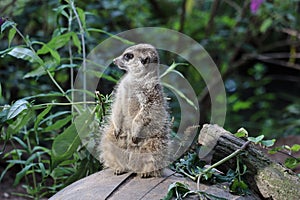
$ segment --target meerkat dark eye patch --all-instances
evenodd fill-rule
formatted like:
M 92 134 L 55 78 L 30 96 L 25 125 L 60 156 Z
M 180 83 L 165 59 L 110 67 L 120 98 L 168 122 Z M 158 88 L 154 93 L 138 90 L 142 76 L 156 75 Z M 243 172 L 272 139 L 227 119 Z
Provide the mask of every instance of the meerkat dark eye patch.
M 145 59 L 142 58 L 140 59 L 142 64 L 144 65 L 150 63 L 150 58 L 148 57 L 144 58 Z
M 128 53 L 124 54 L 123 58 L 127 61 L 128 61 L 134 57 L 135 56 L 131 53 Z

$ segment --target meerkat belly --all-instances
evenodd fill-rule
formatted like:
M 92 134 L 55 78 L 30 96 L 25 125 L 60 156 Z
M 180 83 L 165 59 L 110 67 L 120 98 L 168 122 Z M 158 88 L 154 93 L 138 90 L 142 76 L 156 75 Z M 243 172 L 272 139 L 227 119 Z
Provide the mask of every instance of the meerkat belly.
M 135 97 L 129 97 L 128 100 L 128 113 L 130 117 L 131 115 L 132 119 L 138 114 L 138 113 L 140 109 L 140 103 L 139 103 L 137 98 Z

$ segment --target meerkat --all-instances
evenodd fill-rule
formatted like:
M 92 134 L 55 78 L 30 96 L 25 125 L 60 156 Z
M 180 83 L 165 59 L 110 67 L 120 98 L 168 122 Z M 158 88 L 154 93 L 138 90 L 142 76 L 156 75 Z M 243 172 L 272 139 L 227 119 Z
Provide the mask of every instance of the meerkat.
M 155 48 L 149 44 L 139 44 L 127 48 L 122 55 L 114 59 L 113 63 L 121 69 L 126 70 L 125 74 L 115 89 L 114 99 L 111 110 L 111 115 L 108 117 L 108 121 L 103 128 L 103 133 L 100 144 L 100 159 L 103 161 L 104 165 L 113 169 L 115 174 L 121 174 L 127 172 L 134 172 L 143 177 L 160 176 L 162 168 L 168 165 L 168 150 L 170 127 L 170 122 L 167 103 L 165 99 L 159 75 L 159 56 Z

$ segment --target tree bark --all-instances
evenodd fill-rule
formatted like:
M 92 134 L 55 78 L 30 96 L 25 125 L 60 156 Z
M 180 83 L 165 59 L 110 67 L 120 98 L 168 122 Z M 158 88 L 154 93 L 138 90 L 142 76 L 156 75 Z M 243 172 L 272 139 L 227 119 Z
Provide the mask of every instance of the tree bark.
M 275 162 L 270 159 L 261 151 L 252 144 L 249 144 L 239 156 L 241 162 L 247 166 L 247 173 L 243 175 L 248 184 L 249 188 L 255 193 L 264 198 L 280 200 L 287 199 L 300 199 L 300 178 L 291 171 L 280 164 Z M 235 137 L 235 136 L 217 125 L 205 124 L 200 133 L 198 141 L 204 150 L 200 150 L 199 157 L 202 158 L 208 155 L 212 156 L 212 164 L 231 154 L 242 146 L 246 141 L 240 138 Z M 236 169 L 236 158 L 233 158 L 216 168 L 225 172 L 231 169 Z

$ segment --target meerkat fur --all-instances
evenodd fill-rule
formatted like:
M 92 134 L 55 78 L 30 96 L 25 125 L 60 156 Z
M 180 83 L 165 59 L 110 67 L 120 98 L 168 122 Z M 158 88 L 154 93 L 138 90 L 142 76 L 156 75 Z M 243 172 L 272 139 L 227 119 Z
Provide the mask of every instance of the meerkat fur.
M 168 151 L 170 124 L 169 115 L 167 111 L 167 104 L 163 92 L 159 76 L 159 57 L 157 51 L 152 45 L 146 44 L 139 44 L 127 48 L 122 55 L 114 59 L 114 63 L 120 68 L 126 70 L 125 74 L 115 89 L 114 99 L 108 121 L 102 129 L 102 136 L 100 144 L 100 158 L 104 163 L 104 165 L 113 169 L 116 174 L 121 174 L 127 172 L 136 172 L 142 177 L 160 176 L 162 168 L 168 165 L 169 156 Z

